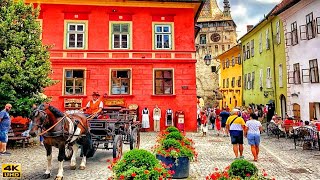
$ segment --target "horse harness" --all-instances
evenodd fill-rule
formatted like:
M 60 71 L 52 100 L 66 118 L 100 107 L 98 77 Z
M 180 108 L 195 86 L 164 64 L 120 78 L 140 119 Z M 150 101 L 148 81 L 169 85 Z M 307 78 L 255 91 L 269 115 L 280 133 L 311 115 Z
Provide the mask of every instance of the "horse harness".
M 86 133 L 88 133 L 88 130 L 83 124 L 80 120 L 76 119 L 73 121 L 70 119 L 75 119 L 65 114 L 64 115 L 61 119 L 44 131 L 39 134 L 40 136 L 49 137 L 57 137 L 62 135 L 62 137 L 66 137 L 67 134 L 68 136 L 66 143 L 71 143 L 74 141 L 79 138 L 80 134 L 76 134 L 77 129 L 79 124 L 84 128 Z M 41 117 L 40 120 L 43 121 L 41 125 L 39 125 L 35 124 L 39 127 L 40 127 L 41 131 L 43 130 L 43 125 L 44 125 L 46 120 L 48 120 L 48 116 L 46 112 L 38 109 L 37 111 L 39 111 L 45 114 L 45 116 Z M 48 132 L 51 130 L 55 127 L 62 122 L 62 127 L 61 131 L 55 132 Z M 66 121 L 69 123 L 69 129 L 68 133 L 66 133 L 64 128 Z M 71 128 L 73 125 L 73 130 L 71 130 Z M 77 138 L 74 138 L 75 137 Z

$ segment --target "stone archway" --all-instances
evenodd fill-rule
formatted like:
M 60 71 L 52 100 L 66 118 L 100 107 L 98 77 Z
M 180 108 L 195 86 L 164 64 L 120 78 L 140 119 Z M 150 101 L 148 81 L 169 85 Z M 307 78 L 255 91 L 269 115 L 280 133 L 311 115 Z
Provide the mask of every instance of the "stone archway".
M 284 118 L 286 117 L 287 109 L 286 98 L 282 93 L 280 96 L 281 113 L 281 117 Z

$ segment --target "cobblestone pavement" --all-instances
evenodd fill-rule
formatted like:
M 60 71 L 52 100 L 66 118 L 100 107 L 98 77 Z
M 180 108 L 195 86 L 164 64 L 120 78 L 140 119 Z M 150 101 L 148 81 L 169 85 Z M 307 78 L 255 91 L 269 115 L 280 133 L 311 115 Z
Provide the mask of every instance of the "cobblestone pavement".
M 316 150 L 311 151 L 303 150 L 300 148 L 295 149 L 292 139 L 269 137 L 262 134 L 259 162 L 254 162 L 260 169 L 265 169 L 270 176 L 280 180 L 294 179 L 295 180 L 313 180 L 320 179 L 320 152 Z M 201 137 L 201 133 L 187 133 L 187 136 L 191 138 L 195 141 L 197 150 L 199 154 L 197 162 L 191 162 L 190 177 L 187 179 L 193 179 L 195 180 L 202 179 L 216 168 L 222 169 L 227 166 L 233 161 L 234 157 L 229 137 L 216 136 L 210 129 L 207 137 Z M 22 179 L 40 179 L 46 168 L 46 159 L 44 147 L 36 145 L 25 148 L 8 149 L 13 153 L 10 157 L 0 156 L 0 163 L 22 163 Z M 93 179 L 106 179 L 111 176 L 111 172 L 107 167 L 108 165 L 107 160 L 112 158 L 112 150 L 97 150 L 95 157 L 87 159 L 87 166 L 85 170 L 69 170 L 69 162 L 64 162 L 64 179 L 68 180 Z M 141 148 L 149 150 L 155 144 L 156 133 L 151 133 L 141 133 Z M 57 153 L 57 149 L 53 149 L 52 176 L 50 179 L 54 179 L 58 169 Z M 253 162 L 249 146 L 245 143 L 244 158 Z M 128 151 L 128 145 L 124 145 L 124 151 Z M 81 159 L 77 157 L 78 167 Z

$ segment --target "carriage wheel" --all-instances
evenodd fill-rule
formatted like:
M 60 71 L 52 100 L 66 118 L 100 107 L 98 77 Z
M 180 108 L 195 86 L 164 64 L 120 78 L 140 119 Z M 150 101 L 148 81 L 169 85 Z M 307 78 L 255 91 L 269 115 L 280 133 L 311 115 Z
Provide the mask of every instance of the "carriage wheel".
M 69 161 L 72 157 L 73 153 L 73 149 L 72 146 L 71 146 L 67 144 L 65 147 L 65 156 L 64 160 L 67 161 Z
M 113 158 L 120 159 L 122 155 L 122 150 L 123 146 L 122 141 L 122 135 L 116 135 L 114 139 L 113 146 Z
M 135 149 L 133 148 L 139 149 L 140 141 L 140 130 L 139 132 L 137 127 L 136 127 L 134 128 L 133 129 L 130 136 L 130 150 Z

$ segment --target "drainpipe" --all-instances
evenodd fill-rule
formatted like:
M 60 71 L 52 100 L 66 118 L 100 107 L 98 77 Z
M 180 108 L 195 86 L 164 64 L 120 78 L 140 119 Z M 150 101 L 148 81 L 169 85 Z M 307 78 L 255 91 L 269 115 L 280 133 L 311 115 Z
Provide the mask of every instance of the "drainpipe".
M 279 113 L 281 112 L 277 112 L 278 108 L 278 103 L 276 88 L 276 70 L 275 66 L 276 68 L 275 62 L 276 56 L 275 58 L 274 44 L 273 27 L 272 20 L 270 21 L 271 27 L 271 33 L 272 47 L 273 63 L 273 68 L 274 72 L 273 70 L 274 80 L 274 89 L 273 87 L 274 92 L 274 96 L 275 100 L 274 98 L 275 104 L 275 112 Z

